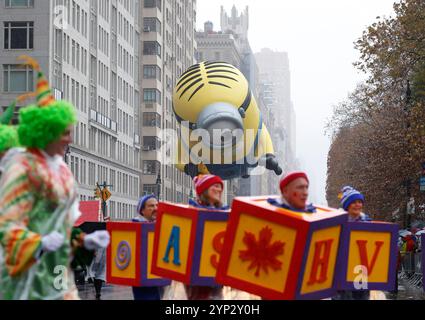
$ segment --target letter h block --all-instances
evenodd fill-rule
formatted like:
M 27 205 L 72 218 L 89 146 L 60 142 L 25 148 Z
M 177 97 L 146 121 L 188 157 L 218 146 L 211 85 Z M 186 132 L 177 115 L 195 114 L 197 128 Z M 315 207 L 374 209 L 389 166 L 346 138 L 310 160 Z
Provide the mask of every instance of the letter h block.
M 113 284 L 125 286 L 145 287 L 166 286 L 171 284 L 170 279 L 163 279 L 151 273 L 151 264 L 155 226 L 153 223 L 127 222 L 108 222 L 107 229 L 111 237 L 111 242 L 107 249 L 107 282 Z
M 158 213 L 155 234 L 152 271 L 156 275 L 188 284 L 192 285 L 207 286 L 217 286 L 215 278 L 219 261 L 219 256 L 222 249 L 227 223 L 229 211 L 215 211 L 193 207 L 186 205 L 167 203 L 160 202 L 158 209 Z
M 395 278 L 397 275 L 397 265 L 398 249 L 397 245 L 398 237 L 398 225 L 384 222 L 372 221 L 374 222 L 347 222 L 344 227 L 342 238 L 342 247 L 339 258 L 338 287 L 341 290 L 374 290 L 393 291 L 395 287 Z
M 238 289 L 249 292 L 267 299 L 285 300 L 302 299 L 319 299 L 329 297 L 336 293 L 335 273 L 342 226 L 347 220 L 347 213 L 324 207 L 317 207 L 317 213 L 302 213 L 284 209 L 268 203 L 268 197 L 243 197 L 234 199 L 217 274 L 217 282 Z

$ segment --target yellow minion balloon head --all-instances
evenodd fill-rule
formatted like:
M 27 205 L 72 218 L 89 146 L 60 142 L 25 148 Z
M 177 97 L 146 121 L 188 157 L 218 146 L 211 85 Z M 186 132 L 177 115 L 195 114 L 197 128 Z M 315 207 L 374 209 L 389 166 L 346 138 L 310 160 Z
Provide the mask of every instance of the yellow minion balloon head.
M 180 170 L 193 177 L 201 173 L 209 173 L 220 176 L 224 180 L 240 177 L 248 177 L 250 168 L 254 168 L 261 164 L 279 175 L 283 172 L 276 160 L 269 132 L 262 121 L 261 114 L 244 75 L 236 67 L 224 62 L 210 61 L 212 62 L 204 62 L 191 66 L 180 78 L 174 90 L 173 97 L 173 106 L 175 115 L 182 128 L 178 143 L 179 155 L 176 166 Z M 200 141 L 193 138 L 193 133 L 198 133 L 201 137 L 203 148 L 199 148 Z

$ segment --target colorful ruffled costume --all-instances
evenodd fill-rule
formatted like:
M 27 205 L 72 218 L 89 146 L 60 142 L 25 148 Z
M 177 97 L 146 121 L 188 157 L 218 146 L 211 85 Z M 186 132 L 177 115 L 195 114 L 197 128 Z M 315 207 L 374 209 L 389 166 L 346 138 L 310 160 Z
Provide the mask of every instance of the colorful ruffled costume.
M 48 84 L 37 63 L 26 57 L 28 63 L 38 72 L 37 97 L 37 105 L 26 107 L 20 111 L 18 134 L 21 144 L 26 147 L 26 151 L 17 154 L 7 164 L 0 181 L 0 243 L 4 251 L 5 267 L 2 271 L 0 282 L 0 295 L 5 299 L 79 299 L 69 265 L 73 249 L 70 240 L 72 227 L 79 214 L 75 182 L 71 172 L 60 155 L 52 157 L 43 151 L 48 144 L 59 139 L 69 125 L 75 122 L 74 106 L 62 101 L 55 101 L 48 86 Z M 42 237 L 56 230 L 66 238 L 65 243 L 56 251 L 42 254 L 41 247 Z

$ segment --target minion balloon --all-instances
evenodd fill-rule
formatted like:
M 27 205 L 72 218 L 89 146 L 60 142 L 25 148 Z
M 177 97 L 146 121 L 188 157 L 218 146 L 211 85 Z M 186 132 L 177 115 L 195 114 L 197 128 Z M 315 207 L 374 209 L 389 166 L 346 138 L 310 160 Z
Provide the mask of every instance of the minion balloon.
M 247 80 L 239 70 L 230 64 L 222 62 L 203 62 L 192 66 L 181 76 L 173 92 L 173 106 L 175 115 L 181 126 L 178 142 L 178 153 L 176 167 L 192 177 L 207 173 L 217 175 L 226 180 L 241 177 L 249 177 L 250 171 L 259 165 L 263 166 L 279 175 L 283 172 L 276 159 L 270 135 L 262 120 L 262 117 L 251 91 Z

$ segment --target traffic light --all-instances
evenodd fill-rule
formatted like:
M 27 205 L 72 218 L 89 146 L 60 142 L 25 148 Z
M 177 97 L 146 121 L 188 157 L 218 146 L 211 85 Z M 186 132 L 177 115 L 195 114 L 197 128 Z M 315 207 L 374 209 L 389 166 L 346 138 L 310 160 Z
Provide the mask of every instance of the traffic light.
M 105 201 L 109 200 L 110 199 L 112 195 L 110 191 L 106 188 L 104 188 L 101 193 L 102 196 L 102 200 Z
M 99 188 L 95 188 L 94 191 L 94 195 L 96 199 L 100 199 L 101 197 L 101 192 Z

